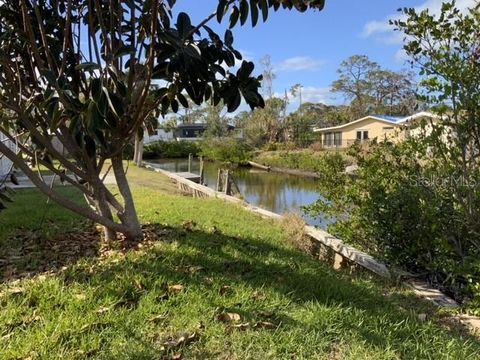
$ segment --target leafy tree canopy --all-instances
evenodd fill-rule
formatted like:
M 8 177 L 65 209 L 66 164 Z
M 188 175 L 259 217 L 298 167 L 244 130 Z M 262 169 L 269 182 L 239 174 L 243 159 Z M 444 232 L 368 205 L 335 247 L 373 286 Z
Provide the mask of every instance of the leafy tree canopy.
M 325 0 L 219 0 L 216 11 L 198 24 L 193 24 L 188 14 L 183 12 L 172 18 L 175 0 L 21 0 L 0 2 L 0 105 L 4 109 L 0 121 L 0 131 L 8 134 L 17 131 L 30 140 L 21 146 L 21 154 L 16 154 L 0 143 L 0 151 L 13 161 L 43 192 L 62 205 L 105 226 L 108 237 L 113 237 L 115 232 L 120 232 L 131 238 L 141 236 L 141 230 L 122 164 L 123 149 L 151 117 L 188 106 L 185 93 L 197 104 L 210 100 L 215 106 L 221 101 L 226 104 L 228 111 L 234 111 L 240 105 L 242 98 L 253 108 L 262 107 L 264 102 L 258 91 L 261 77 L 253 75 L 254 64 L 244 60 L 236 72 L 227 71 L 243 56 L 233 47 L 233 27 L 250 23 L 254 26 L 261 20 L 267 20 L 269 13 L 280 8 L 301 11 L 323 8 Z M 95 210 L 82 207 L 61 196 L 28 167 L 25 159 L 40 158 L 40 162 L 63 179 L 83 192 Z M 110 158 L 123 201 L 118 201 L 104 185 L 100 174 Z M 220 22 L 227 18 L 228 28 L 223 34 L 217 34 L 207 25 L 212 19 Z M 69 157 L 53 146 L 53 136 L 61 142 Z M 120 223 L 114 222 L 111 209 L 118 215 Z M 55 159 L 60 167 L 52 166 Z M 152 88 L 153 81 L 160 85 Z
M 417 105 L 415 93 L 416 89 L 416 84 L 413 73 L 406 71 L 401 71 L 397 72 L 381 68 L 378 63 L 371 61 L 366 55 L 354 55 L 343 61 L 337 71 L 339 78 L 332 83 L 332 91 L 343 94 L 346 99 L 350 101 L 349 107 L 350 113 L 350 120 L 354 120 L 372 113 L 395 115 L 407 115 L 413 111 Z

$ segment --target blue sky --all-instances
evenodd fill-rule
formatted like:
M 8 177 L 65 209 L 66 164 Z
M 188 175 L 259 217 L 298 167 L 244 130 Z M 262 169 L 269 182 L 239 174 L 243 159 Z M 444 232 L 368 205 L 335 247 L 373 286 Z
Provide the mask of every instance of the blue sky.
M 285 11 L 271 12 L 267 23 L 259 23 L 253 30 L 250 25 L 234 29 L 235 40 L 234 46 L 242 52 L 246 58 L 256 63 L 257 71 L 262 72 L 259 60 L 267 54 L 271 56 L 277 78 L 274 82 L 275 93 L 282 94 L 294 84 L 299 83 L 303 85 L 303 100 L 308 101 L 340 104 L 344 102 L 341 97 L 336 97 L 329 92 L 329 86 L 336 77 L 336 71 L 341 61 L 354 54 L 364 54 L 383 66 L 393 70 L 406 68 L 405 59 L 401 51 L 402 38 L 400 34 L 393 32 L 387 21 L 398 15 L 397 8 L 404 7 L 429 8 L 433 13 L 438 13 L 442 0 L 326 0 L 326 6 L 322 12 L 314 11 L 303 13 Z M 214 11 L 217 0 L 178 0 L 174 12 L 185 11 L 192 17 L 192 22 L 196 23 Z M 457 0 L 457 5 L 462 8 L 473 5 L 476 0 Z M 211 26 L 222 34 L 227 22 L 220 26 L 213 20 Z M 292 108 L 296 100 L 292 99 Z

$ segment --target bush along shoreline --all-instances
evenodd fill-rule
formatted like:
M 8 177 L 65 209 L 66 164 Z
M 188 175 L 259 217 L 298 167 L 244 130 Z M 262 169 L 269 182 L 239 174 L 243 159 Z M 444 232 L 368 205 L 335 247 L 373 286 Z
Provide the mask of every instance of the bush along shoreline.
M 318 174 L 322 169 L 322 165 L 325 156 L 333 156 L 344 159 L 346 166 L 352 163 L 345 152 L 335 151 L 337 152 L 321 151 L 317 151 L 310 149 L 303 149 L 301 150 L 288 150 L 266 151 L 257 152 L 252 158 L 253 162 L 272 168 L 275 168 L 288 170 L 296 170 L 301 172 L 314 173 Z
M 288 173 L 294 175 L 301 176 L 318 177 L 318 172 L 322 170 L 322 165 L 325 155 L 334 156 L 344 160 L 346 166 L 352 163 L 351 159 L 347 156 L 345 152 L 336 152 L 316 151 L 311 149 L 289 150 L 261 151 L 256 151 L 243 141 L 239 139 L 228 137 L 219 138 L 213 137 L 208 137 L 199 141 L 158 141 L 145 145 L 144 152 L 144 159 L 157 159 L 162 158 L 167 159 L 186 158 L 191 154 L 194 156 L 201 156 L 208 161 L 215 161 L 235 166 L 251 166 L 260 165 L 259 168 L 263 167 L 267 170 Z
M 158 141 L 145 145 L 143 157 L 145 159 L 168 158 L 186 158 L 191 154 L 194 156 L 198 156 L 200 149 L 198 143 L 191 141 Z
M 208 138 L 198 141 L 158 141 L 146 145 L 144 151 L 144 159 L 157 159 L 162 158 L 166 159 L 170 158 L 174 159 L 179 158 L 188 158 L 189 154 L 196 156 L 202 156 L 205 160 L 216 161 L 233 165 L 246 165 L 252 157 L 252 153 L 250 148 L 246 144 L 239 140 L 234 138 L 224 137 L 226 138 Z
M 433 157 L 430 148 L 417 141 L 411 140 L 399 144 L 372 142 L 367 148 L 355 147 L 349 151 L 360 167 L 354 178 L 340 171 L 344 165 L 331 155 L 325 157 L 324 166 L 318 186 L 322 197 L 307 209 L 312 216 L 326 215 L 337 220 L 327 230 L 346 242 L 381 259 L 391 265 L 398 266 L 410 272 L 418 274 L 463 305 L 468 313 L 480 315 L 480 260 L 478 225 L 470 215 L 471 208 L 463 206 L 469 197 L 480 198 L 480 188 L 470 185 L 480 183 L 480 172 L 476 171 L 469 174 L 468 180 L 461 184 L 455 164 Z

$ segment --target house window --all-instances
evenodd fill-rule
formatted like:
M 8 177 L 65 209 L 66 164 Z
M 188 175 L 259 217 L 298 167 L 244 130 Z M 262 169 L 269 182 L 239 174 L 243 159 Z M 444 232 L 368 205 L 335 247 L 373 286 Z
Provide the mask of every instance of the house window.
M 332 146 L 333 144 L 333 133 L 329 132 L 324 134 L 324 146 Z
M 358 130 L 356 133 L 356 139 L 360 141 L 368 140 L 369 138 L 368 130 Z
M 342 144 L 342 132 L 335 132 L 334 135 L 334 144 L 336 147 L 340 147 Z

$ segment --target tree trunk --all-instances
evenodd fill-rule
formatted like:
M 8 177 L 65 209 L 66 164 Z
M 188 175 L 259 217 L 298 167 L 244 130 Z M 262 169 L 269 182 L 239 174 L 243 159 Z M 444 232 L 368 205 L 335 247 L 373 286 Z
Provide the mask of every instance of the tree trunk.
M 127 229 L 124 234 L 128 240 L 138 240 L 143 238 L 143 234 L 134 203 L 133 199 L 123 166 L 122 156 L 117 156 L 112 159 L 112 165 L 117 184 L 120 192 L 124 200 L 124 212 L 118 214 L 120 221 Z
M 144 147 L 143 136 L 142 138 L 138 132 L 135 136 L 134 151 L 134 156 L 133 160 L 134 162 L 137 166 L 141 166 L 143 161 L 143 151 Z
M 99 214 L 104 217 L 112 221 L 113 221 L 112 212 L 106 198 L 104 191 L 100 190 L 97 196 L 97 200 L 95 202 L 95 206 Z M 105 241 L 108 243 L 112 243 L 117 239 L 116 235 L 116 231 L 111 229 L 106 226 L 103 226 Z

